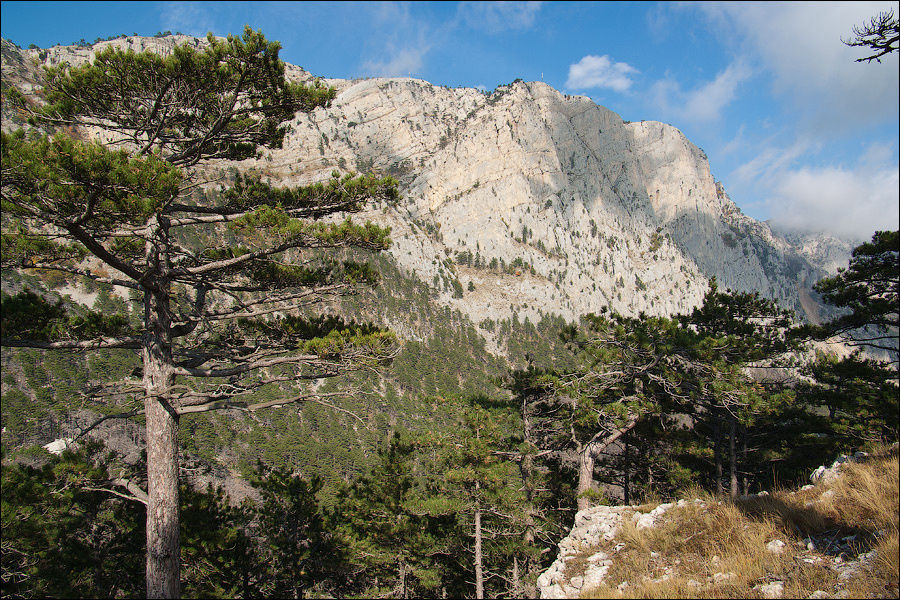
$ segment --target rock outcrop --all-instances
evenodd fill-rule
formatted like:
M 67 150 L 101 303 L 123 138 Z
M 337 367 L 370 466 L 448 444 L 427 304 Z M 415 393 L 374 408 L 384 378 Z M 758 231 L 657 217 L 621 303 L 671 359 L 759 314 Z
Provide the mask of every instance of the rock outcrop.
M 671 511 L 693 508 L 705 512 L 720 509 L 729 501 L 713 501 L 709 504 L 700 498 L 660 504 L 649 510 L 647 506 L 596 506 L 577 512 L 571 532 L 559 543 L 557 559 L 537 580 L 540 598 L 580 598 L 583 593 L 603 585 L 623 591 L 636 583 L 609 579 L 610 572 L 621 558 L 627 546 L 619 535 L 624 522 L 629 519 L 636 530 L 658 527 Z M 796 564 L 823 568 L 832 573 L 834 587 L 828 591 L 815 590 L 809 598 L 853 597 L 848 589 L 852 579 L 864 576 L 877 559 L 877 551 L 871 550 L 872 540 L 889 534 L 887 530 L 871 532 L 839 526 L 827 526 L 818 531 L 797 536 L 790 543 L 776 537 L 763 545 L 766 553 L 786 556 Z M 847 464 L 866 462 L 874 458 L 863 451 L 850 456 L 841 454 L 830 466 L 820 466 L 812 472 L 810 479 L 815 483 L 770 499 L 767 491 L 738 498 L 736 503 L 770 502 L 770 513 L 775 514 L 775 507 L 783 505 L 787 496 L 796 505 L 810 511 L 810 518 L 816 518 L 823 504 L 849 500 L 837 498 L 835 488 Z M 659 577 L 653 579 L 648 569 L 643 575 L 644 583 L 657 584 L 679 577 L 683 584 L 700 592 L 739 577 L 719 564 L 719 556 L 713 556 L 708 567 L 709 577 L 683 581 L 685 577 L 680 571 L 681 558 L 668 556 L 665 565 L 663 557 L 651 547 L 649 556 Z M 747 596 L 781 599 L 784 595 L 786 582 L 770 575 L 764 583 L 748 586 Z M 886 451 L 896 455 L 896 444 Z M 828 588 L 825 580 L 817 583 Z

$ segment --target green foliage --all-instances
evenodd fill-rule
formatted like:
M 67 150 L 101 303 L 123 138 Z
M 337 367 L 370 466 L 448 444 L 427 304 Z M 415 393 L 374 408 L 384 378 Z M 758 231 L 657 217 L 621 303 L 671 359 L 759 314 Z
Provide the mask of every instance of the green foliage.
M 199 51 L 187 45 L 176 46 L 170 56 L 164 56 L 148 52 L 140 53 L 109 47 L 97 53 L 93 61 L 77 67 L 65 65 L 47 70 L 46 98 L 48 103 L 36 118 L 54 123 L 98 124 L 120 131 L 140 145 L 144 154 L 150 150 L 165 150 L 172 164 L 193 164 L 204 158 L 240 159 L 254 156 L 257 145 L 280 146 L 288 127 L 280 124 L 292 118 L 297 110 L 307 112 L 330 101 L 336 92 L 316 81 L 309 85 L 290 83 L 284 79 L 284 65 L 278 58 L 280 46 L 247 27 L 241 37 L 229 35 L 225 42 L 209 34 L 207 47 Z
M 841 360 L 821 354 L 806 370 L 815 382 L 803 385 L 802 394 L 811 404 L 827 407 L 831 433 L 854 444 L 869 442 L 889 443 L 898 439 L 898 396 L 895 371 L 880 361 L 864 358 L 857 352 Z
M 454 524 L 452 519 L 431 517 L 422 509 L 427 500 L 422 479 L 427 477 L 424 472 L 416 473 L 416 451 L 419 445 L 408 436 L 396 433 L 380 453 L 370 471 L 356 479 L 339 493 L 336 509 L 331 518 L 333 525 L 349 543 L 352 565 L 348 572 L 357 574 L 350 578 L 348 591 L 354 595 L 373 596 L 395 595 L 402 597 L 435 595 L 442 581 L 441 565 L 438 557 L 448 551 L 447 527 Z
M 837 275 L 822 280 L 815 285 L 815 290 L 822 294 L 826 302 L 849 311 L 814 332 L 819 338 L 839 334 L 848 338 L 851 344 L 886 350 L 892 353 L 892 361 L 897 362 L 900 295 L 900 231 L 879 231 L 874 234 L 871 241 L 854 248 L 848 269 L 840 269 Z
M 514 463 L 506 458 L 521 440 L 516 433 L 519 428 L 516 415 L 508 411 L 505 405 L 483 396 L 471 398 L 462 405 L 453 427 L 436 435 L 438 456 L 436 470 L 444 475 L 429 482 L 429 495 L 421 508 L 432 517 L 454 517 L 458 530 L 456 535 L 445 534 L 444 541 L 452 543 L 447 570 L 453 574 L 454 595 L 467 595 L 463 581 L 474 581 L 477 568 L 487 573 L 508 571 L 514 555 L 520 560 L 530 551 L 527 543 L 523 543 L 522 530 L 527 529 L 526 498 L 522 488 L 519 470 Z M 491 596 L 521 593 L 502 579 L 489 577 L 485 581 L 486 594 Z M 470 557 L 476 535 L 481 537 L 482 564 L 477 567 Z
M 3 212 L 25 218 L 35 218 L 47 222 L 69 221 L 86 229 L 108 229 L 122 224 L 141 225 L 177 195 L 181 178 L 179 170 L 153 156 L 133 159 L 126 150 L 114 151 L 97 142 L 81 142 L 59 135 L 54 138 L 28 136 L 21 130 L 12 134 L 2 133 L 2 160 Z
M 266 205 L 245 214 L 229 223 L 229 228 L 233 231 L 257 237 L 264 233 L 267 245 L 288 247 L 299 246 L 323 248 L 332 247 L 356 247 L 374 250 L 385 250 L 390 246 L 389 229 L 380 227 L 369 222 L 362 225 L 354 224 L 350 218 L 338 223 L 310 222 L 290 217 L 288 212 L 281 208 Z
M 693 328 L 708 341 L 700 350 L 705 360 L 723 360 L 733 363 L 765 360 L 797 348 L 797 341 L 791 336 L 792 312 L 779 308 L 773 301 L 760 297 L 758 293 L 720 292 L 713 277 L 702 305 L 694 310 L 691 315 L 679 317 L 682 323 Z
M 117 337 L 133 333 L 126 317 L 122 315 L 106 315 L 101 312 L 85 311 L 85 315 L 72 315 L 63 306 L 61 300 L 54 304 L 27 289 L 14 296 L 2 293 L 2 333 L 3 339 L 10 342 L 18 340 L 30 340 L 53 341 L 88 339 L 104 336 Z
M 90 489 L 107 487 L 109 477 L 104 468 L 95 466 L 92 459 L 99 448 L 92 447 L 78 454 L 67 452 L 38 469 L 18 464 L 2 464 L 2 523 L 3 535 L 2 552 L 3 594 L 12 597 L 137 597 L 143 592 L 143 507 L 137 503 L 126 503 L 107 492 Z
M 263 497 L 259 510 L 260 533 L 265 540 L 262 552 L 266 573 L 260 586 L 260 592 L 267 597 L 303 597 L 315 590 L 320 592 L 332 589 L 338 585 L 343 558 L 341 548 L 332 533 L 327 530 L 316 496 L 320 492 L 322 484 L 318 478 L 306 479 L 292 474 L 289 470 L 276 468 L 260 475 L 254 484 Z
M 221 598 L 240 598 L 258 597 L 261 592 L 259 587 L 265 580 L 263 566 L 254 540 L 251 536 L 250 524 L 255 512 L 252 506 L 246 502 L 239 506 L 231 505 L 227 496 L 221 487 L 213 488 L 210 483 L 205 491 L 199 491 L 183 483 L 180 487 L 181 507 L 181 539 L 183 591 L 186 597 Z
M 258 173 L 237 174 L 234 184 L 223 192 L 223 199 L 227 208 L 242 210 L 249 210 L 261 206 L 276 205 L 289 212 L 309 217 L 321 216 L 337 210 L 358 211 L 367 200 L 395 202 L 399 199 L 396 180 L 389 177 L 379 178 L 372 174 L 356 176 L 349 174 L 341 176 L 336 170 L 327 182 L 318 182 L 310 185 L 291 188 L 277 188 L 263 182 Z

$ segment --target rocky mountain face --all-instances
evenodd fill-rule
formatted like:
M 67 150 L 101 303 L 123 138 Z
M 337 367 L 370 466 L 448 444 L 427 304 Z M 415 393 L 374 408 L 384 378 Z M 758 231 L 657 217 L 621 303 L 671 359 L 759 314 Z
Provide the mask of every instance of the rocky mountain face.
M 711 174 L 706 155 L 673 126 L 653 121 L 628 122 L 585 97 L 567 96 L 542 83 L 517 81 L 488 93 L 466 88 L 453 89 L 405 78 L 325 81 L 340 91 L 330 107 L 297 116 L 283 147 L 233 165 L 241 170 L 256 169 L 275 182 L 287 185 L 325 179 L 333 171 L 373 171 L 391 174 L 400 181 L 404 199 L 394 205 L 375 206 L 362 216 L 393 227 L 391 255 L 401 271 L 437 288 L 436 301 L 466 313 L 474 323 L 556 314 L 566 319 L 607 308 L 630 315 L 641 313 L 666 315 L 690 310 L 701 301 L 710 277 L 717 277 L 720 287 L 759 292 L 815 321 L 819 310 L 810 285 L 845 261 L 849 248 L 825 237 L 789 238 L 742 214 Z M 15 84 L 28 93 L 40 88 L 39 65 L 78 64 L 108 45 L 167 53 L 176 43 L 205 44 L 195 38 L 172 36 L 164 38 L 127 37 L 82 47 L 21 50 L 3 40 L 3 86 Z M 311 76 L 301 69 L 288 64 L 289 77 L 303 80 Z M 4 129 L 13 126 L 15 119 L 4 114 Z

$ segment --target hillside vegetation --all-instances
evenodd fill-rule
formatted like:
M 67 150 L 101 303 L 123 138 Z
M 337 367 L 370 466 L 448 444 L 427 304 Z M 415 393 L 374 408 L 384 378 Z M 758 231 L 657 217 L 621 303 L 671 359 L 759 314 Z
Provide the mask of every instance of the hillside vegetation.
M 659 509 L 659 503 L 649 503 L 624 510 L 622 522 L 615 536 L 598 544 L 583 546 L 566 560 L 564 586 L 589 580 L 598 552 L 610 558 L 601 585 L 580 589 L 580 598 L 895 598 L 898 592 L 898 454 L 896 445 L 878 450 L 858 461 L 841 464 L 839 472 L 798 489 L 784 489 L 729 500 L 698 490 L 685 490 L 687 501 L 678 502 L 648 526 L 639 517 Z

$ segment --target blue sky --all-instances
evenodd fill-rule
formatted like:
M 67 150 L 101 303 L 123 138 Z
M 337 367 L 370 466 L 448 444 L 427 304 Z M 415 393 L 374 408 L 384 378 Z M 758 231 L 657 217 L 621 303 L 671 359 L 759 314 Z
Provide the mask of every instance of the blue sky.
M 150 35 L 169 29 L 195 35 L 239 33 L 246 23 L 283 43 L 282 58 L 325 77 L 414 76 L 438 85 L 492 88 L 516 79 L 543 80 L 564 93 L 586 95 L 629 120 L 661 120 L 679 128 L 709 155 L 712 171 L 745 213 L 790 227 L 826 230 L 861 240 L 876 230 L 900 227 L 898 164 L 898 95 L 900 71 L 897 52 L 878 63 L 855 63 L 862 51 L 841 44 L 857 26 L 884 9 L 900 14 L 899 2 L 802 3 L 428 2 L 329 3 L 305 2 L 2 2 L 2 36 L 25 48 L 32 43 L 42 47 L 127 33 Z

